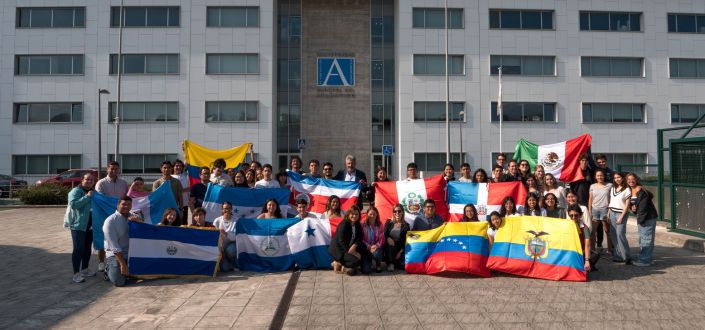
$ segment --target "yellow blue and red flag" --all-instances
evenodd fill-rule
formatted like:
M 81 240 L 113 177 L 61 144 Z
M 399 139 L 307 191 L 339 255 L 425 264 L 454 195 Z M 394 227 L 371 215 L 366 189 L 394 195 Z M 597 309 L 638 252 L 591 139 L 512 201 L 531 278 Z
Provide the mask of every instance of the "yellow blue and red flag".
M 579 281 L 586 281 L 586 276 L 582 246 L 575 223 L 570 220 L 543 217 L 523 216 L 505 218 L 503 223 L 498 230 L 494 239 L 487 265 L 492 270 L 528 277 L 552 280 Z
M 210 149 L 187 140 L 183 140 L 183 145 L 185 162 L 189 165 L 187 169 L 190 179 L 191 185 L 200 182 L 199 175 L 200 167 L 207 167 L 212 168 L 214 161 L 219 158 L 224 159 L 229 168 L 237 169 L 245 161 L 247 153 L 250 149 L 252 145 L 251 143 L 246 143 L 229 149 L 219 150 Z
M 490 272 L 486 265 L 489 252 L 489 243 L 487 234 L 488 222 L 461 222 L 447 223 L 435 229 L 423 231 L 408 231 L 407 236 L 407 244 L 405 250 L 405 269 L 407 273 L 431 274 L 449 271 L 468 273 L 484 277 L 490 277 Z

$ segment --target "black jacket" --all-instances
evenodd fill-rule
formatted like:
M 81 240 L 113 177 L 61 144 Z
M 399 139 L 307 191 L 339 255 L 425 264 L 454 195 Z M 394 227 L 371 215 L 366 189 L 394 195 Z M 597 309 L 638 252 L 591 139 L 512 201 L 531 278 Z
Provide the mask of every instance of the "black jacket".
M 365 194 L 369 188 L 369 184 L 367 181 L 366 175 L 362 170 L 355 169 L 355 173 L 356 181 L 364 180 L 366 183 L 360 187 L 360 195 L 358 196 L 358 200 L 357 204 L 362 210 L 363 202 L 363 198 Z M 339 170 L 337 174 L 333 178 L 333 180 L 345 181 L 345 177 L 347 172 L 344 168 L 343 170 Z
M 642 188 L 639 191 L 636 196 L 636 215 L 638 224 L 643 224 L 647 220 L 654 219 L 658 217 L 658 213 L 653 203 L 652 199 L 653 197 L 651 193 Z
M 351 246 L 356 243 L 358 252 L 363 253 L 366 249 L 363 241 L 363 234 L 362 227 L 359 221 L 354 224 L 356 232 L 355 240 L 352 240 L 353 230 L 353 224 L 347 220 L 341 221 L 331 242 L 328 249 L 329 254 L 333 257 L 334 260 L 339 261 L 343 259 L 343 257 L 348 251 Z
M 406 244 L 406 237 L 407 233 L 410 229 L 410 227 L 406 221 L 402 221 L 401 226 L 400 232 L 400 236 L 399 240 L 391 239 L 395 242 L 395 246 L 401 247 L 403 248 Z M 394 226 L 394 221 L 390 219 L 386 222 L 384 229 L 384 234 L 386 238 L 391 238 L 390 233 Z M 385 246 L 388 245 L 386 239 L 385 240 Z

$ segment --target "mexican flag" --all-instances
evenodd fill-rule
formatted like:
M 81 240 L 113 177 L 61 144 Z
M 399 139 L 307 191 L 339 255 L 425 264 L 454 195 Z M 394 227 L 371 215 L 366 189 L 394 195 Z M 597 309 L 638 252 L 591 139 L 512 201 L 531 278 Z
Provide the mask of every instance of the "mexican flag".
M 553 144 L 545 145 L 538 145 L 523 139 L 519 140 L 515 148 L 514 159 L 518 161 L 523 160 L 528 160 L 532 169 L 538 164 L 544 166 L 545 173 L 550 173 L 554 175 L 557 180 L 565 182 L 573 182 L 585 178 L 580 170 L 578 159 L 581 154 L 585 153 L 589 150 L 592 138 L 589 134 L 585 134 L 577 138 Z
M 405 220 L 412 226 L 415 218 L 423 212 L 423 204 L 425 200 L 430 199 L 435 202 L 435 212 L 445 220 L 448 216 L 448 208 L 446 204 L 446 182 L 442 175 L 437 175 L 430 178 L 412 180 L 381 182 L 375 182 L 375 201 L 374 205 L 378 208 L 380 218 L 383 222 L 392 217 L 392 210 L 395 204 L 399 203 L 402 204 L 405 210 Z

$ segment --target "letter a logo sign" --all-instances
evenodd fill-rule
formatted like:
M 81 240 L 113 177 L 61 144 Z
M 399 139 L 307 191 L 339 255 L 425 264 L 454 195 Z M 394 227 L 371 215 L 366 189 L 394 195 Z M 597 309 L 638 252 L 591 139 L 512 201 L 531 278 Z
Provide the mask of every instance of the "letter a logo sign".
M 354 58 L 318 58 L 317 73 L 317 85 L 323 87 L 335 87 L 354 86 L 355 84 L 354 76 L 355 70 L 355 62 Z

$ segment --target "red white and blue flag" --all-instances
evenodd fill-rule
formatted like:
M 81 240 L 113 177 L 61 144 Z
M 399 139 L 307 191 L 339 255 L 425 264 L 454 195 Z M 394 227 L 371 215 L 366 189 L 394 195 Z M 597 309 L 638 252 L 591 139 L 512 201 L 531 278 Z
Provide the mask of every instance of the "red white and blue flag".
M 398 203 L 404 207 L 405 211 L 405 219 L 412 227 L 414 219 L 423 212 L 423 205 L 425 201 L 429 199 L 435 201 L 435 212 L 445 220 L 448 218 L 448 209 L 446 203 L 446 181 L 441 174 L 430 178 L 400 181 L 378 182 L 375 183 L 375 205 L 378 209 L 380 218 L 383 222 L 391 218 L 394 205 Z
M 521 181 L 494 183 L 471 183 L 452 181 L 448 183 L 448 200 L 450 216 L 449 221 L 459 221 L 463 216 L 463 209 L 466 204 L 474 204 L 477 210 L 479 220 L 489 220 L 489 214 L 500 209 L 502 202 L 505 197 L 510 196 L 514 199 L 518 212 L 522 213 L 527 195 L 526 191 Z
M 295 208 L 295 201 L 302 198 L 308 200 L 308 211 L 313 214 L 319 216 L 324 213 L 326 204 L 330 196 L 335 195 L 341 199 L 341 209 L 346 210 L 352 206 L 357 204 L 360 192 L 360 183 L 354 182 L 332 180 L 301 175 L 290 171 L 288 174 L 288 183 L 291 188 L 292 194 L 289 202 L 291 207 Z

